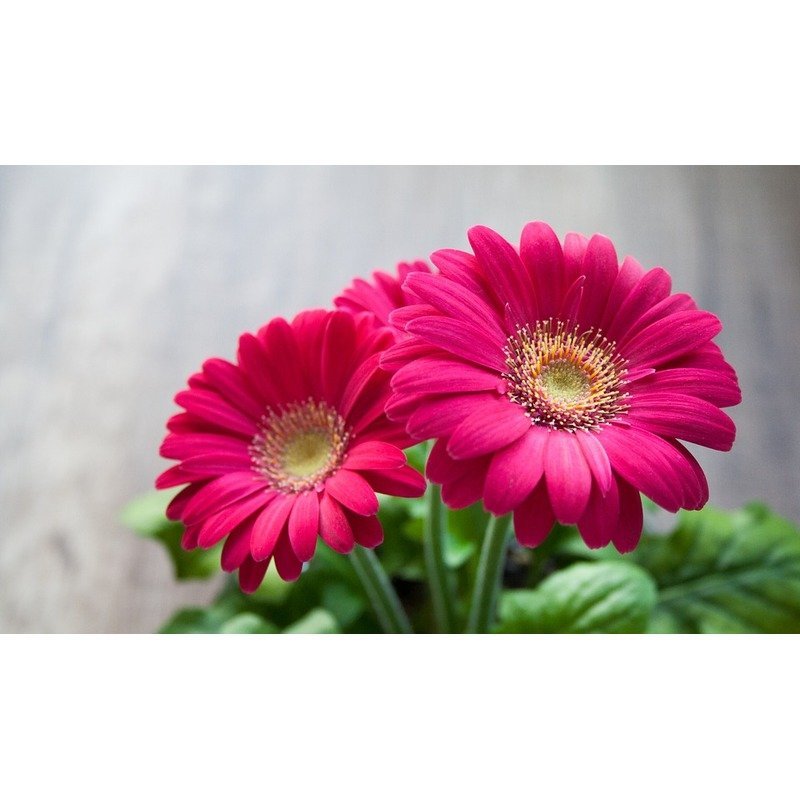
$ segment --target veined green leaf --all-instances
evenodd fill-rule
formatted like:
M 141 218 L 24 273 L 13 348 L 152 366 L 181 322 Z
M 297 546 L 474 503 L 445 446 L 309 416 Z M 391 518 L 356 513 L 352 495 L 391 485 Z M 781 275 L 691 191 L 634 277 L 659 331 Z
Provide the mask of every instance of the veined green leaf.
M 501 596 L 499 633 L 640 633 L 645 631 L 656 600 L 656 587 L 649 575 L 634 565 L 620 561 L 575 564 L 548 577 L 536 589 L 507 591 Z
M 651 632 L 697 632 L 701 633 L 764 632 L 771 633 L 800 632 L 800 531 L 797 526 L 773 513 L 762 504 L 752 504 L 731 513 L 708 507 L 698 512 L 681 512 L 676 530 L 668 536 L 646 536 L 631 556 L 654 577 L 659 588 L 658 606 L 650 627 Z

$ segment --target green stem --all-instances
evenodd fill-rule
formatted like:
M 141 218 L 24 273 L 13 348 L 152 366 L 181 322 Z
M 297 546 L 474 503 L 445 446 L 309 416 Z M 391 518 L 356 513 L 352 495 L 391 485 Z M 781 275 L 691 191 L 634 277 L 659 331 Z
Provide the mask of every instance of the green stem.
M 428 488 L 428 505 L 423 534 L 423 549 L 426 572 L 437 629 L 442 632 L 449 633 L 455 631 L 456 617 L 455 599 L 450 574 L 445 563 L 444 548 L 445 525 L 446 517 L 439 487 L 431 483 Z
M 411 624 L 390 580 L 373 551 L 357 545 L 350 555 L 351 562 L 372 605 L 381 626 L 386 633 L 412 633 Z
M 510 527 L 511 515 L 500 517 L 492 517 L 487 527 L 478 566 L 469 618 L 466 633 L 486 633 L 494 621 L 495 611 L 500 587 L 503 564 Z

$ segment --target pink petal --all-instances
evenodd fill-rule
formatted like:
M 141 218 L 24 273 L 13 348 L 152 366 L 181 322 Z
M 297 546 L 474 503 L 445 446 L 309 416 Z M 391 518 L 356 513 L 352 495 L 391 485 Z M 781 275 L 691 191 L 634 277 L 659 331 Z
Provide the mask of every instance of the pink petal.
M 444 249 L 434 252 L 430 257 L 432 262 L 437 266 L 441 274 L 450 280 L 480 295 L 486 291 L 486 286 L 477 261 L 474 255 L 453 249 Z
M 709 341 L 689 353 L 671 361 L 664 365 L 663 369 L 685 368 L 710 369 L 718 372 L 736 381 L 736 374 L 731 365 L 726 362 L 719 346 L 713 342 Z
M 470 415 L 478 411 L 488 404 L 490 412 L 496 400 L 496 392 L 489 393 L 477 393 L 426 398 L 410 416 L 407 423 L 408 432 L 415 438 L 421 440 L 451 435 L 454 429 Z
M 277 541 L 286 524 L 288 517 L 295 502 L 295 496 L 288 494 L 278 494 L 259 516 L 254 523 L 251 541 L 251 550 L 253 557 L 256 561 L 262 561 L 269 558 L 273 553 Z
M 393 395 L 392 393 L 386 403 L 385 409 L 385 413 L 388 419 L 391 423 L 395 423 L 399 421 L 405 421 L 427 398 L 416 391 L 406 393 L 401 390 L 397 390 Z
M 298 559 L 293 550 L 287 534 L 284 533 L 279 539 L 274 548 L 274 562 L 279 575 L 284 581 L 291 582 L 296 580 L 300 575 L 302 571 L 302 562 Z
M 675 445 L 650 432 L 631 427 L 623 429 L 611 424 L 597 434 L 609 457 L 614 471 L 659 505 L 669 511 L 675 512 L 681 507 L 691 507 L 697 500 L 700 489 L 693 466 Z
M 620 307 L 634 288 L 641 280 L 645 273 L 643 267 L 632 257 L 628 256 L 624 260 L 611 287 L 601 319 L 600 326 L 607 338 L 613 339 L 609 332 L 609 328 L 619 311 Z
M 219 452 L 230 455 L 235 454 L 248 453 L 248 444 L 243 439 L 219 434 L 194 432 L 190 433 L 169 433 L 165 438 L 159 450 L 159 454 L 165 458 L 182 459 Z
M 410 321 L 406 327 L 406 331 L 459 357 L 502 373 L 506 368 L 505 357 L 503 350 L 507 340 L 493 339 L 485 335 L 479 326 L 471 322 L 438 316 L 423 316 Z
M 388 444 L 392 444 L 402 450 L 417 444 L 419 440 L 410 437 L 401 426 L 397 423 L 385 416 L 372 422 L 357 434 L 359 440 L 377 440 Z
M 706 477 L 701 466 L 687 448 L 679 442 L 673 440 L 672 446 L 680 454 L 683 463 L 687 464 L 692 471 L 695 479 L 694 483 L 695 489 L 694 494 L 686 498 L 684 507 L 690 510 L 697 510 L 701 508 L 708 502 L 709 496 L 709 489 Z
M 439 358 L 421 358 L 397 370 L 391 380 L 392 389 L 406 393 L 415 392 L 426 394 L 472 392 L 497 389 L 500 381 L 497 374 L 468 364 L 462 361 Z
M 320 533 L 325 543 L 335 551 L 344 554 L 351 552 L 355 544 L 353 532 L 341 506 L 326 492 L 322 494 L 320 502 Z
M 414 469 L 408 465 L 401 468 L 385 471 L 373 470 L 362 473 L 376 492 L 392 496 L 405 497 L 419 497 L 424 494 L 426 487 L 425 479 Z
M 195 483 L 181 490 L 170 502 L 166 509 L 166 516 L 168 520 L 176 521 L 183 518 L 187 505 L 194 497 L 206 484 L 202 483 Z
M 284 319 L 279 317 L 272 320 L 259 333 L 259 337 L 262 341 L 268 358 L 271 381 L 279 388 L 282 403 L 294 401 L 302 401 L 308 398 L 312 391 L 312 387 L 306 377 L 307 373 L 304 367 L 304 358 L 298 346 L 291 325 Z M 331 312 L 335 314 L 344 312 Z
M 405 331 L 408 324 L 415 319 L 424 316 L 436 315 L 436 309 L 428 304 L 410 304 L 396 309 L 389 315 L 390 324 L 401 331 Z
M 351 364 L 356 365 L 373 355 L 379 355 L 396 341 L 396 333 L 388 328 L 376 328 L 374 317 L 371 313 L 362 313 L 354 316 L 356 332 L 356 347 L 353 353 Z
M 171 467 L 160 474 L 155 481 L 155 488 L 160 490 L 174 487 L 189 483 L 193 480 L 191 473 L 184 472 L 180 464 Z
M 456 477 L 452 476 L 442 486 L 442 499 L 447 506 L 453 509 L 465 508 L 477 502 L 482 496 L 489 460 L 488 456 L 483 458 L 472 460 L 470 464 L 471 468 L 460 474 Z
M 571 232 L 566 234 L 563 247 L 564 275 L 564 286 L 571 286 L 577 278 L 583 274 L 583 262 L 586 250 L 589 242 L 588 238 L 583 235 L 578 233 Z
M 394 469 L 406 465 L 406 457 L 402 450 L 395 446 L 381 441 L 364 441 L 353 446 L 346 455 L 343 466 L 349 470 Z
M 167 421 L 167 427 L 168 431 L 178 434 L 186 434 L 197 433 L 201 431 L 205 431 L 209 424 L 193 415 L 185 412 L 181 412 L 170 417 Z M 233 436 L 233 433 L 225 432 L 221 435 L 228 436 Z
M 578 276 L 568 289 L 564 296 L 560 307 L 556 315 L 560 320 L 576 320 L 582 302 L 583 294 L 583 288 L 586 280 L 585 276 Z
M 237 361 L 243 373 L 247 375 L 266 406 L 274 406 L 279 405 L 282 399 L 278 387 L 274 382 L 271 371 L 268 357 L 263 345 L 259 339 L 251 334 L 245 333 L 240 337 L 237 355 Z
M 666 392 L 662 394 L 635 395 L 629 400 L 630 406 L 627 418 L 638 426 L 658 435 L 673 438 L 677 438 L 726 452 L 732 448 L 736 431 L 733 421 L 715 405 L 699 398 Z
M 545 452 L 545 478 L 551 504 L 556 517 L 562 524 L 575 524 L 583 513 L 588 502 L 591 488 L 591 472 L 575 435 L 565 431 L 550 431 Z
M 337 406 L 345 387 L 351 367 L 351 358 L 355 345 L 355 325 L 351 314 L 337 311 L 330 314 L 323 342 L 321 372 L 323 395 L 324 399 L 332 405 Z
M 337 407 L 340 414 L 346 418 L 353 412 L 354 406 L 358 405 L 360 409 L 371 404 L 371 400 L 388 385 L 388 377 L 379 367 L 380 354 L 375 353 L 360 364 L 350 376 Z M 358 411 L 352 415 L 357 419 L 360 415 Z
M 534 287 L 538 306 L 537 316 L 547 318 L 555 315 L 561 306 L 564 290 L 564 263 L 562 249 L 557 236 L 550 226 L 543 222 L 531 222 L 524 227 L 521 235 L 520 256 L 527 269 Z
M 264 507 L 270 498 L 264 493 L 259 493 L 243 501 L 232 505 L 204 521 L 198 536 L 198 545 L 203 548 L 211 548 L 249 517 Z
M 427 343 L 411 338 L 399 342 L 391 347 L 381 354 L 380 361 L 381 368 L 390 372 L 393 372 L 418 358 L 434 355 L 441 351 L 437 348 Z
M 253 593 L 261 584 L 269 564 L 269 560 L 258 563 L 248 557 L 239 568 L 239 573 L 238 577 L 241 590 L 247 594 Z
M 548 497 L 545 481 L 541 481 L 524 502 L 515 509 L 513 519 L 515 535 L 519 543 L 527 547 L 537 547 L 546 539 L 553 526 L 555 519 Z
M 382 527 L 380 522 L 376 516 L 363 516 L 347 513 L 348 521 L 352 529 L 356 542 L 360 545 L 367 548 L 374 548 L 378 546 L 383 542 L 384 536 Z
M 427 460 L 425 472 L 428 479 L 436 483 L 444 483 L 469 471 L 472 467 L 473 461 L 469 460 L 456 461 L 450 457 L 447 451 L 447 439 L 440 439 L 434 443 Z
M 641 316 L 626 329 L 619 329 L 616 339 L 619 351 L 624 349 L 627 343 L 635 338 L 641 332 L 654 323 L 676 313 L 688 311 L 696 311 L 697 307 L 694 301 L 688 294 L 678 293 L 669 296 L 644 312 Z
M 266 488 L 263 482 L 251 471 L 226 474 L 208 483 L 187 503 L 183 516 L 184 520 L 191 523 L 201 521 L 211 514 L 216 513 L 232 503 L 237 502 L 256 492 L 264 492 Z
M 668 273 L 660 268 L 654 268 L 645 274 L 623 298 L 615 298 L 613 291 L 606 311 L 604 328 L 608 339 L 614 341 L 630 328 L 650 309 L 668 297 L 671 290 L 671 279 Z
M 386 414 L 386 408 L 389 398 L 392 396 L 387 374 L 381 370 L 375 375 L 371 386 L 363 393 L 354 407 L 346 417 L 346 421 L 352 425 L 353 432 L 358 439 L 362 438 L 366 431 L 377 425 L 381 429 L 388 424 L 390 430 L 402 430 L 402 426 L 395 424 L 390 424 Z
M 218 358 L 213 358 L 205 361 L 203 365 L 203 373 L 207 381 L 220 395 L 250 418 L 257 420 L 264 414 L 264 404 L 246 378 L 240 368 L 229 362 Z
M 588 547 L 592 549 L 600 548 L 608 545 L 617 529 L 619 520 L 619 497 L 617 481 L 612 478 L 609 489 L 603 494 L 597 484 L 593 485 L 589 501 L 585 510 L 578 522 L 578 526 L 581 536 Z
M 288 527 L 288 539 L 297 558 L 302 562 L 310 561 L 315 551 L 319 526 L 319 500 L 316 491 L 306 491 L 298 494 L 289 516 Z
M 178 480 L 178 483 L 196 480 L 201 480 L 220 475 L 244 472 L 252 467 L 252 462 L 249 455 L 245 452 L 214 452 L 201 455 L 193 456 L 183 460 L 174 473 L 183 475 L 183 480 Z M 166 488 L 167 484 L 157 482 L 157 488 Z
M 601 494 L 605 494 L 613 484 L 613 480 L 610 462 L 607 454 L 593 432 L 578 430 L 575 435 L 592 474 L 600 489 Z
M 719 407 L 726 407 L 736 405 L 741 402 L 742 396 L 736 378 L 714 369 L 692 368 L 672 368 L 657 371 L 644 376 L 632 384 L 635 395 L 639 397 L 672 392 L 700 397 Z
M 514 320 L 522 326 L 538 318 L 533 287 L 527 272 L 514 248 L 496 232 L 484 226 L 475 226 L 468 230 L 468 238 L 477 258 L 487 277 L 489 283 L 499 302 L 510 311 Z
M 497 450 L 513 442 L 525 433 L 531 426 L 531 422 L 525 415 L 523 407 L 499 397 L 492 408 L 487 402 L 486 407 L 474 412 L 457 427 L 449 441 L 448 452 L 455 459 L 470 458 Z
M 625 344 L 623 354 L 632 366 L 640 365 L 653 367 L 682 355 L 710 340 L 721 331 L 721 325 L 717 317 L 709 312 L 695 311 L 686 311 L 673 314 L 650 325 Z
M 358 473 L 342 467 L 325 481 L 325 490 L 342 505 L 358 514 L 367 516 L 377 513 L 379 503 L 374 491 L 368 481 Z
M 200 525 L 195 524 L 186 526 L 181 537 L 181 547 L 185 550 L 191 550 L 197 548 L 200 529 Z
M 508 513 L 518 506 L 531 492 L 539 481 L 544 471 L 544 451 L 550 431 L 538 426 L 531 426 L 527 432 L 515 442 L 496 453 L 492 458 L 486 477 L 484 492 L 484 504 L 487 510 L 496 515 L 502 515 Z
M 620 553 L 626 553 L 634 550 L 641 536 L 643 524 L 643 513 L 639 492 L 622 478 L 617 478 L 619 493 L 619 517 L 617 529 L 612 537 L 613 544 Z
M 597 234 L 590 239 L 586 249 L 581 270 L 586 276 L 586 283 L 584 287 L 583 301 L 578 314 L 578 320 L 583 328 L 598 327 L 611 288 L 615 281 L 619 270 L 617 255 L 613 244 L 607 237 Z
M 471 320 L 479 320 L 489 340 L 500 340 L 505 343 L 506 335 L 492 306 L 481 298 L 481 294 L 469 290 L 443 276 L 420 273 L 411 274 L 406 283 L 407 287 L 412 290 L 423 300 L 441 313 L 454 319 Z
M 221 566 L 224 571 L 231 572 L 239 568 L 246 558 L 250 558 L 250 545 L 253 526 L 253 520 L 247 520 L 228 535 L 223 546 L 221 557 Z
M 192 389 L 179 392 L 175 397 L 175 402 L 197 417 L 219 427 L 251 437 L 257 432 L 256 422 L 228 404 L 216 393 L 199 389 Z

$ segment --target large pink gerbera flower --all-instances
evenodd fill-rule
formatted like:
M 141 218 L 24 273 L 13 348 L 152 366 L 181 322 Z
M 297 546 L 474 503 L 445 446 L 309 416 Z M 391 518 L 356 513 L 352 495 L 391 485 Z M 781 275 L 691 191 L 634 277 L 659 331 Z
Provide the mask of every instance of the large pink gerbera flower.
M 255 335 L 245 334 L 239 340 L 237 364 L 211 358 L 174 399 L 186 411 L 172 417 L 160 453 L 181 463 L 166 470 L 155 483 L 160 489 L 189 483 L 170 503 L 167 516 L 185 522 L 184 548 L 211 547 L 223 539 L 222 566 L 227 571 L 238 570 L 241 588 L 249 592 L 259 587 L 271 558 L 283 580 L 295 580 L 314 553 L 318 533 L 333 550 L 347 554 L 356 543 L 372 549 L 382 541 L 376 492 L 405 496 L 421 496 L 425 487 L 424 478 L 407 465 L 402 449 L 411 443 L 401 426 L 388 420 L 383 410 L 389 394 L 389 375 L 377 365 L 380 355 L 393 337 L 387 329 L 375 328 L 371 315 L 318 310 L 301 312 L 291 323 L 275 318 Z
M 630 256 L 620 265 L 613 245 L 606 237 L 568 234 L 563 247 L 550 227 L 537 221 L 523 228 L 519 252 L 495 232 L 482 226 L 468 231 L 474 254 L 444 249 L 431 257 L 441 274 L 411 274 L 405 284 L 421 301 L 393 313 L 392 320 L 410 335 L 385 353 L 382 363 L 394 371 L 388 416 L 406 421 L 408 433 L 415 438 L 438 438 L 427 464 L 428 478 L 443 485 L 443 499 L 452 507 L 463 507 L 482 498 L 487 509 L 498 516 L 513 511 L 516 536 L 523 545 L 536 546 L 544 540 L 554 523 L 576 524 L 590 548 L 612 543 L 622 552 L 634 549 L 643 528 L 640 491 L 668 510 L 700 508 L 708 499 L 708 486 L 699 464 L 678 439 L 721 450 L 732 448 L 735 425 L 720 408 L 737 404 L 741 397 L 735 373 L 712 340 L 721 329 L 720 321 L 685 294 L 672 294 L 670 277 L 661 267 L 646 271 Z
M 392 311 L 420 301 L 411 290 L 405 289 L 403 285 L 407 277 L 413 273 L 423 273 L 428 274 L 432 271 L 425 261 L 400 262 L 396 268 L 396 276 L 376 269 L 372 275 L 372 283 L 358 277 L 333 300 L 337 308 L 355 313 L 368 312 L 374 315 L 377 323 L 383 326 L 393 327 L 389 318 Z

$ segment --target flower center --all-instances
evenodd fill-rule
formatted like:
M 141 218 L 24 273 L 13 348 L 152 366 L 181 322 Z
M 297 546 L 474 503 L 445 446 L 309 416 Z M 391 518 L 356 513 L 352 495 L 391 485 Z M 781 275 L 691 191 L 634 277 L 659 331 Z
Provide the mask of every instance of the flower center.
M 521 328 L 508 341 L 505 351 L 508 370 L 504 375 L 509 385 L 508 398 L 525 408 L 533 423 L 571 431 L 593 429 L 626 411 L 622 387 L 627 363 L 615 352 L 615 345 L 598 332 L 590 329 L 582 333 L 575 325 L 549 320 L 538 322 L 533 329 L 528 325 Z
M 265 478 L 274 488 L 284 492 L 299 492 L 316 487 L 339 468 L 347 448 L 350 434 L 342 417 L 323 401 L 315 401 L 310 399 L 302 403 L 293 403 L 275 410 L 271 409 L 262 420 L 259 432 L 254 438 L 249 450 L 255 471 Z

